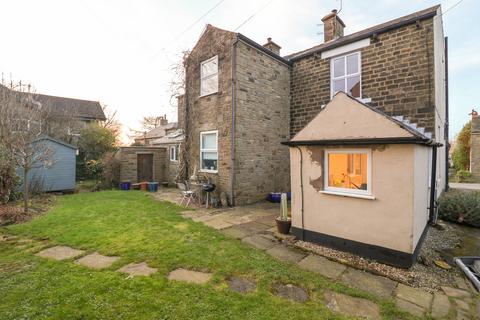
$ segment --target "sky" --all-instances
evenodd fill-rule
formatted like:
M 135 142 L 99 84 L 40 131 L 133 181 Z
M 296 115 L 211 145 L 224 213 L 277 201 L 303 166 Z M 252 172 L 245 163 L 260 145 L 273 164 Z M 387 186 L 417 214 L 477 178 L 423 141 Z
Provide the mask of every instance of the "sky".
M 112 110 L 117 110 L 117 117 L 123 125 L 123 141 L 127 142 L 129 129 L 139 128 L 142 116 L 167 115 L 169 121 L 177 121 L 176 109 L 171 97 L 170 83 L 174 77 L 173 67 L 181 61 L 182 52 L 194 46 L 207 23 L 229 30 L 236 30 L 262 45 L 269 36 L 282 47 L 281 55 L 303 50 L 323 42 L 321 18 L 333 9 L 342 7 L 340 15 L 346 25 L 345 34 L 349 34 L 380 23 L 441 3 L 443 11 L 452 8 L 443 15 L 444 30 L 449 39 L 450 129 L 452 138 L 469 119 L 469 113 L 474 106 L 480 108 L 480 38 L 480 2 L 473 0 L 451 0 L 385 0 L 381 1 L 325 0 L 320 1 L 306 0 L 211 0 L 197 1 L 193 0 L 173 1 L 145 0 L 0 0 L 0 70 L 6 80 L 13 79 L 32 84 L 39 93 L 99 101 Z

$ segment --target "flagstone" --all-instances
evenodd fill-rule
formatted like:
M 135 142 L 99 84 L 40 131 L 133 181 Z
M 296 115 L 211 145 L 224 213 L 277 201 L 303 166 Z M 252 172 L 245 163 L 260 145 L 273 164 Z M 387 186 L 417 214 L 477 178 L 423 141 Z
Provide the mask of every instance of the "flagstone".
M 64 260 L 74 258 L 84 254 L 85 251 L 76 249 L 66 246 L 54 246 L 56 247 L 51 247 L 43 250 L 37 253 L 36 255 L 41 257 L 46 258 L 57 260 Z
M 207 282 L 211 279 L 213 275 L 212 273 L 208 273 L 189 270 L 181 268 L 179 268 L 169 273 L 168 278 L 170 280 L 182 281 L 187 282 L 198 284 L 203 284 Z
M 270 228 L 269 226 L 259 223 L 258 223 L 254 221 L 253 221 L 237 225 L 240 226 L 248 230 L 250 230 L 253 232 L 261 232 L 266 230 Z
M 344 283 L 355 288 L 369 292 L 379 297 L 383 298 L 387 298 L 391 297 L 394 290 L 397 284 L 396 282 L 389 279 L 362 271 L 350 268 L 348 268 L 346 272 L 342 275 L 341 280 Z
M 308 294 L 306 290 L 300 287 L 296 286 L 292 284 L 275 284 L 273 287 L 273 294 L 274 294 L 283 298 L 298 302 L 306 302 L 309 298 Z
M 471 296 L 471 294 L 467 291 L 450 287 L 442 286 L 441 288 L 445 293 L 448 296 L 454 298 L 470 298 Z
M 429 309 L 431 303 L 433 298 L 433 295 L 420 289 L 413 288 L 402 284 L 399 284 L 397 288 L 396 295 L 399 298 L 409 302 L 417 305 L 425 309 Z
M 228 285 L 230 290 L 241 293 L 247 293 L 255 291 L 256 287 L 256 282 L 253 280 L 245 278 L 239 277 L 233 277 L 228 280 Z
M 76 261 L 77 264 L 94 269 L 101 269 L 110 267 L 113 263 L 119 259 L 119 257 L 115 256 L 106 256 L 102 255 L 97 252 L 96 252 L 89 255 L 83 257 L 77 260 Z
M 303 269 L 320 274 L 328 278 L 337 279 L 347 268 L 346 266 L 336 262 L 332 261 L 320 256 L 311 254 L 299 262 L 298 265 Z
M 253 220 L 256 222 L 267 225 L 267 226 L 272 227 L 276 225 L 275 218 L 274 216 L 269 215 L 267 216 L 260 217 L 256 219 Z
M 349 316 L 367 318 L 365 319 L 379 320 L 381 319 L 380 310 L 377 304 L 369 300 L 361 298 L 353 297 L 343 294 L 330 291 L 326 291 L 324 296 L 327 306 L 327 307 L 333 311 Z
M 266 250 L 272 247 L 277 243 L 273 241 L 259 235 L 254 235 L 242 239 L 242 241 L 258 249 L 262 250 Z
M 227 222 L 222 218 L 216 218 L 211 220 L 205 221 L 205 225 L 206 225 L 215 229 L 218 230 L 224 229 L 232 226 L 232 224 Z
M 226 235 L 233 237 L 237 239 L 242 239 L 252 234 L 252 231 L 246 229 L 238 226 L 231 226 L 233 227 L 225 228 L 220 231 Z
M 423 317 L 424 315 L 425 310 L 421 307 L 410 302 L 406 301 L 402 299 L 396 298 L 395 300 L 395 304 L 398 309 L 402 311 L 407 312 L 411 314 L 419 317 Z
M 154 273 L 158 271 L 156 268 L 149 267 L 147 263 L 146 262 L 143 262 L 139 263 L 131 263 L 122 267 L 122 268 L 118 269 L 117 272 L 126 273 L 130 275 L 131 276 L 149 276 Z
M 448 315 L 451 305 L 449 300 L 447 296 L 441 293 L 436 292 L 438 293 L 434 293 L 434 296 L 432 306 L 432 311 L 431 313 L 433 318 L 442 318 Z
M 269 254 L 279 259 L 280 260 L 287 262 L 295 263 L 303 259 L 306 255 L 306 254 L 296 251 L 287 247 L 283 245 L 276 245 L 266 251 Z

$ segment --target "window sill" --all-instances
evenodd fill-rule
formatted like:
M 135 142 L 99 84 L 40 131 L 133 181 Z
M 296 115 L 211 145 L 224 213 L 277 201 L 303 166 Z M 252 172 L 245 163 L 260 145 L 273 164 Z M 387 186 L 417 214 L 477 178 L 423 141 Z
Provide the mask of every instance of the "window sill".
M 357 198 L 371 200 L 375 200 L 376 198 L 372 195 L 357 194 L 351 193 L 347 193 L 332 191 L 318 191 L 323 194 L 324 194 L 340 196 L 347 197 Z
M 204 173 L 211 173 L 215 174 L 218 173 L 218 170 L 213 170 L 201 169 L 197 172 Z
M 216 94 L 220 93 L 218 92 L 220 91 L 215 91 L 217 92 L 214 92 L 202 95 L 199 95 L 199 98 L 201 98 L 209 96 Z

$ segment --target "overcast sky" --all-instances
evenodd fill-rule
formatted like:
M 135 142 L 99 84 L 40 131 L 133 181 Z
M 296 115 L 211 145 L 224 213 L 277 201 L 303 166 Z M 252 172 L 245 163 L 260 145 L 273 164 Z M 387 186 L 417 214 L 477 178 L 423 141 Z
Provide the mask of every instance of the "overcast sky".
M 282 54 L 287 54 L 313 46 L 323 41 L 323 36 L 316 34 L 322 31 L 321 18 L 334 8 L 339 8 L 340 0 L 315 1 L 311 0 L 223 0 L 188 1 L 122 0 L 0 0 L 0 70 L 8 80 L 11 73 L 14 79 L 32 83 L 39 93 L 99 101 L 118 111 L 118 118 L 124 125 L 124 131 L 138 127 L 142 115 L 167 115 L 170 121 L 176 121 L 176 109 L 170 105 L 169 81 L 173 78 L 171 67 L 181 59 L 181 52 L 193 46 L 207 23 L 232 31 L 248 19 L 248 21 L 237 30 L 262 45 L 269 36 L 282 47 Z M 480 105 L 480 3 L 474 0 L 464 0 L 443 16 L 445 33 L 449 38 L 450 56 L 450 103 L 451 133 L 456 134 L 467 120 L 471 108 Z M 347 34 L 441 3 L 444 11 L 456 4 L 458 0 L 433 1 L 427 0 L 407 1 L 403 0 L 363 1 L 344 0 L 341 16 L 346 25 L 345 33 Z

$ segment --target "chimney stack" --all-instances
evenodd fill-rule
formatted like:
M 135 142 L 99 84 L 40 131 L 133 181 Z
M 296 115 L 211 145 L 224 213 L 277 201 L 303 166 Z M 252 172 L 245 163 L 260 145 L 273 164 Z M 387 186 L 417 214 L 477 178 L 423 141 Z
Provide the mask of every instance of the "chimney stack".
M 335 9 L 330 13 L 321 19 L 324 24 L 324 42 L 328 42 L 336 39 L 343 36 L 344 35 L 344 31 L 345 25 L 344 23 L 337 14 L 337 10 Z
M 168 120 L 166 116 L 166 113 L 165 115 L 160 117 L 160 125 L 164 125 L 168 124 Z
M 275 43 L 273 42 L 271 37 L 270 37 L 268 38 L 267 39 L 267 43 L 263 45 L 264 47 L 277 54 L 278 55 L 280 55 L 280 51 L 281 47 Z

